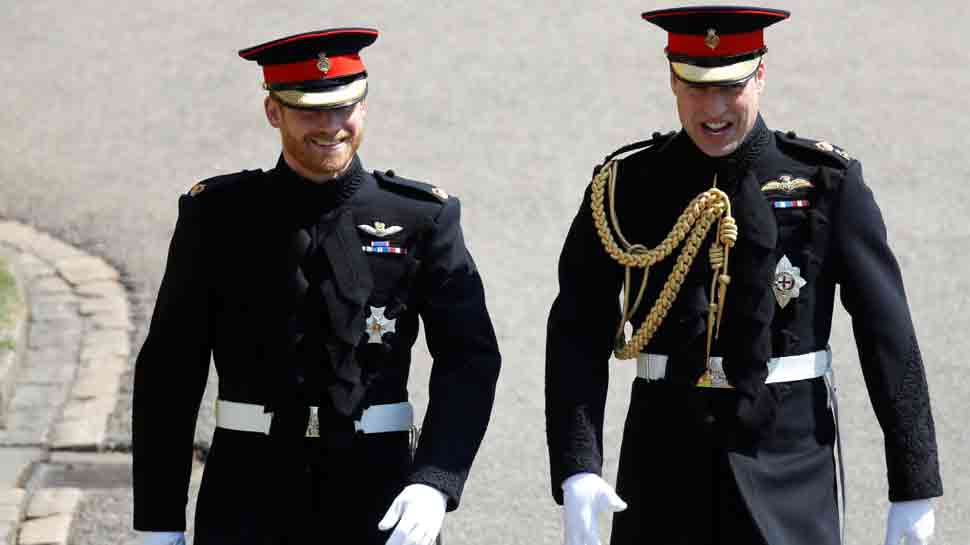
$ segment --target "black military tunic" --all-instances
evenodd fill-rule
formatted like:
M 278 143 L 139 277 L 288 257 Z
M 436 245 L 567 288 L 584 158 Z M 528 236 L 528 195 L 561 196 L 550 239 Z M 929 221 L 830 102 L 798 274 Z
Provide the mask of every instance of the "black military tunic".
M 685 132 L 654 137 L 649 147 L 620 160 L 616 193 L 617 218 L 628 241 L 653 247 L 660 243 L 690 200 L 716 183 L 730 196 L 740 235 L 730 259 L 731 280 L 720 336 L 712 352 L 724 356 L 724 371 L 735 390 L 694 387 L 704 370 L 710 268 L 705 255 L 698 255 L 668 316 L 643 352 L 668 355 L 667 377 L 661 381 L 635 380 L 621 449 L 617 488 L 630 507 L 614 517 L 612 543 L 689 544 L 733 543 L 838 544 L 839 530 L 833 450 L 835 427 L 824 377 L 765 385 L 767 359 L 828 349 L 836 284 L 853 325 L 866 385 L 885 437 L 890 501 L 935 497 L 942 493 L 934 432 L 923 365 L 903 289 L 899 268 L 888 246 L 882 216 L 862 178 L 861 165 L 836 147 L 768 130 L 760 118 L 740 148 L 725 158 L 711 158 L 699 150 Z M 589 189 L 568 234 L 559 263 L 560 291 L 549 316 L 546 369 L 546 414 L 553 496 L 562 503 L 562 480 L 578 472 L 600 473 L 603 459 L 602 432 L 609 360 L 620 315 L 617 296 L 623 281 L 623 267 L 608 256 L 593 226 Z M 772 291 L 776 266 L 786 256 L 806 281 L 798 295 L 781 308 Z M 671 270 L 674 256 L 652 267 L 644 307 L 630 320 L 637 329 Z M 637 268 L 631 285 L 640 286 Z
M 269 435 L 216 428 L 196 509 L 196 545 L 304 543 L 336 531 L 355 537 L 355 543 L 383 543 L 387 534 L 378 532 L 377 523 L 401 488 L 413 482 L 430 485 L 446 494 L 448 510 L 455 509 L 490 415 L 500 359 L 478 271 L 462 240 L 459 200 L 431 186 L 385 173 L 366 173 L 356 157 L 345 177 L 325 184 L 313 184 L 294 173 L 282 158 L 272 171 L 246 171 L 205 181 L 179 200 L 179 215 L 150 329 L 136 364 L 133 418 L 135 529 L 171 531 L 183 529 L 195 423 L 212 353 L 219 375 L 219 399 L 261 405 L 274 414 Z M 433 359 L 429 403 L 420 441 L 412 463 L 408 432 L 356 434 L 353 423 L 368 406 L 406 401 L 411 349 L 417 337 L 420 315 Z M 370 343 L 364 324 L 372 308 L 384 307 L 386 318 L 396 320 L 395 330 Z M 321 438 L 304 438 L 309 406 L 320 406 Z

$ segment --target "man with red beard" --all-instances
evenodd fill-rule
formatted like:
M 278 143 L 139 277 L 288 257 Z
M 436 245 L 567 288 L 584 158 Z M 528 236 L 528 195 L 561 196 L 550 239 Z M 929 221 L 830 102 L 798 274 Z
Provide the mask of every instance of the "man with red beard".
M 868 392 L 885 437 L 890 500 L 885 545 L 927 543 L 934 530 L 932 498 L 943 494 L 924 370 L 897 263 L 888 245 L 882 216 L 862 178 L 861 164 L 834 145 L 768 130 L 758 111 L 766 75 L 763 29 L 790 16 L 778 9 L 712 6 L 651 11 L 642 18 L 668 31 L 669 78 L 683 130 L 621 148 L 598 167 L 563 247 L 559 265 L 560 290 L 547 321 L 546 414 L 553 496 L 563 507 L 566 545 L 599 545 L 597 514 L 614 511 L 612 543 L 646 545 L 835 545 L 841 542 L 834 447 L 837 435 L 829 342 L 836 284 L 853 325 Z M 616 492 L 601 476 L 603 418 L 611 351 L 620 359 L 637 359 L 637 373 L 621 448 Z M 636 331 L 628 340 L 627 323 Z
M 289 36 L 240 51 L 241 57 L 261 64 L 268 94 L 264 101 L 266 120 L 281 133 L 282 153 L 274 169 L 238 172 L 200 182 L 179 200 L 179 215 L 147 340 L 137 358 L 133 401 L 134 523 L 143 544 L 182 544 L 195 423 L 212 354 L 219 377 L 216 426 L 195 513 L 195 545 L 272 545 L 332 542 L 399 545 L 428 545 L 436 540 L 446 511 L 455 509 L 490 416 L 501 361 L 478 272 L 461 236 L 459 201 L 438 187 L 396 176 L 392 171 L 367 173 L 358 156 L 366 114 L 367 76 L 359 52 L 377 39 L 377 30 L 348 27 Z M 427 414 L 418 440 L 406 388 L 412 349 L 421 317 L 433 362 Z

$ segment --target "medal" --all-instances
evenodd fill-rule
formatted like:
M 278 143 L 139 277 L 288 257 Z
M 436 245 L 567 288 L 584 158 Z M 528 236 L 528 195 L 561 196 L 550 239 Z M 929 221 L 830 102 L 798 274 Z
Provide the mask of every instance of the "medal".
M 376 253 L 381 254 L 385 253 L 390 254 L 407 254 L 407 250 L 404 248 L 392 246 L 386 241 L 372 241 L 369 246 L 362 246 L 362 251 L 365 253 Z
M 799 200 L 789 200 L 773 201 L 772 204 L 773 208 L 777 209 L 798 208 L 806 208 L 810 206 L 810 202 L 807 200 L 801 199 Z
M 371 316 L 366 319 L 365 326 L 365 332 L 368 336 L 368 343 L 382 344 L 382 334 L 395 332 L 396 319 L 387 319 L 385 316 L 386 307 L 370 307 L 371 312 Z
M 800 288 L 806 285 L 807 281 L 800 276 L 800 268 L 794 266 L 786 256 L 783 256 L 776 266 L 775 277 L 773 288 L 774 293 L 780 307 L 783 308 L 788 304 L 791 299 L 799 297 L 800 293 Z

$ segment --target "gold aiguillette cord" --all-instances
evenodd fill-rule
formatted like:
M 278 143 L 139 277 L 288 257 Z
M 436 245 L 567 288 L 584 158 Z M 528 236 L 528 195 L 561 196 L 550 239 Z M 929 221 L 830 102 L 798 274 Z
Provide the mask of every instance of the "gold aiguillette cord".
M 623 307 L 622 316 L 616 336 L 615 356 L 619 359 L 631 359 L 636 357 L 648 343 L 664 320 L 681 288 L 699 248 L 714 222 L 718 220 L 718 236 L 711 246 L 710 257 L 713 273 L 708 319 L 707 354 L 709 358 L 713 339 L 719 331 L 730 277 L 728 273 L 729 250 L 737 240 L 737 225 L 731 216 L 729 197 L 716 186 L 716 175 L 711 189 L 696 196 L 687 206 L 665 239 L 654 248 L 629 243 L 622 233 L 615 211 L 615 190 L 618 162 L 609 160 L 595 175 L 591 184 L 591 205 L 594 225 L 607 253 L 625 268 Z M 624 327 L 639 308 L 646 286 L 650 267 L 668 257 L 683 242 L 683 248 L 659 295 L 639 328 L 630 339 L 626 339 Z M 630 306 L 631 268 L 644 268 L 644 275 L 634 303 Z M 605 200 L 608 185 L 610 215 L 613 222 L 612 229 L 607 220 Z M 613 237 L 613 230 L 623 245 L 622 249 Z

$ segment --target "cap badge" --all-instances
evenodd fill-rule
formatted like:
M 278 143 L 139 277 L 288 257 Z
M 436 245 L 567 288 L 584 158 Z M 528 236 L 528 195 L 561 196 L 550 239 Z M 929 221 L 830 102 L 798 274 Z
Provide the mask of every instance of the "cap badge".
M 382 343 L 382 334 L 395 332 L 396 319 L 389 319 L 385 317 L 385 313 L 386 307 L 370 307 L 371 316 L 366 319 L 365 332 L 368 336 L 368 344 L 373 343 L 378 344 Z
M 779 176 L 779 180 L 771 180 L 762 185 L 761 192 L 778 191 L 786 193 L 791 193 L 796 190 L 801 189 L 806 189 L 814 187 L 812 183 L 802 178 L 793 178 L 788 174 Z
M 794 298 L 798 298 L 800 294 L 800 288 L 806 285 L 807 281 L 800 276 L 800 268 L 794 266 L 786 256 L 783 256 L 776 266 L 775 277 L 773 288 L 774 293 L 780 307 L 783 308 Z
M 712 50 L 716 49 L 720 42 L 720 38 L 717 34 L 715 29 L 712 28 L 707 30 L 707 35 L 704 41 L 705 45 Z
M 384 223 L 379 221 L 375 221 L 373 226 L 364 224 L 358 225 L 358 228 L 370 235 L 382 238 L 396 234 L 402 231 L 403 227 L 394 225 L 388 226 Z
M 319 71 L 326 75 L 331 68 L 331 63 L 329 59 L 326 55 L 327 54 L 322 52 L 318 54 L 318 58 L 317 67 Z
M 447 192 L 442 189 L 438 187 L 434 187 L 430 190 L 434 195 L 443 201 L 448 200 L 449 196 Z

